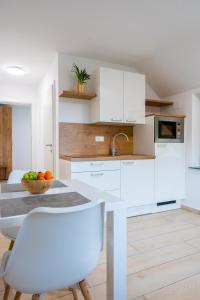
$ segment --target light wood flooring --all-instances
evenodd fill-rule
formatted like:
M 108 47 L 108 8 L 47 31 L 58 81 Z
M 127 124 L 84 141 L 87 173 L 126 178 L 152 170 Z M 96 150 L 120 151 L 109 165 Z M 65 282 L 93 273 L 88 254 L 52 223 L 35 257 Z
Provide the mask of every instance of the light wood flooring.
M 128 230 L 127 277 L 127 287 L 128 291 L 127 300 L 200 300 L 200 215 L 180 209 L 172 211 L 150 215 L 136 217 L 128 219 Z M 104 251 L 101 258 L 100 263 L 96 271 L 87 279 L 93 300 L 106 300 L 106 256 Z M 73 300 L 70 292 L 66 290 L 56 291 L 46 296 L 48 300 L 56 299 L 61 300 Z M 0 257 L 8 246 L 8 242 L 4 237 L 0 236 Z M 0 299 L 2 299 L 4 285 L 0 281 Z M 22 300 L 28 300 L 32 298 L 28 295 L 23 295 Z M 14 290 L 9 298 L 13 299 Z M 82 295 L 79 300 L 83 300 Z

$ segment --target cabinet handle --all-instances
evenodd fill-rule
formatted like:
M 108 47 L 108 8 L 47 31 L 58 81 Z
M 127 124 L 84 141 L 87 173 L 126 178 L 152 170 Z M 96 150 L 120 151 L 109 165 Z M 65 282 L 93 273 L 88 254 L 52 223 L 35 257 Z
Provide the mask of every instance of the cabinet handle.
M 136 123 L 136 120 L 132 120 L 126 119 L 126 122 Z
M 91 173 L 90 176 L 103 176 L 105 174 L 103 173 Z
M 112 118 L 111 121 L 120 122 L 122 122 L 122 119 L 116 119 Z
M 103 166 L 104 164 L 104 162 L 98 163 L 91 162 L 90 165 L 93 166 Z
M 127 161 L 129 162 L 123 162 L 123 165 L 132 165 L 136 162 L 132 161 Z

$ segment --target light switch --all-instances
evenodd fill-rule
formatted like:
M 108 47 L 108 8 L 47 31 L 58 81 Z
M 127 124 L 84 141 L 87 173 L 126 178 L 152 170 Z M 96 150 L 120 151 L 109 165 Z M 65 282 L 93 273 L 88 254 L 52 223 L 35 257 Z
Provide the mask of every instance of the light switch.
M 98 142 L 104 142 L 104 136 L 95 136 L 95 141 Z

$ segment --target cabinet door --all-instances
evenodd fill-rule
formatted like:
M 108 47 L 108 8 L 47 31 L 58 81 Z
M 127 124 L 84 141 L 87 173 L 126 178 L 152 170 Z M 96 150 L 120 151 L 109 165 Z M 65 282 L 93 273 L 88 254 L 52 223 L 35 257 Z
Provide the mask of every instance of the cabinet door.
M 7 179 L 12 169 L 12 110 L 10 107 L 4 106 L 0 106 L 0 180 L 2 179 L 3 180 Z
M 119 123 L 123 122 L 123 71 L 119 70 L 112 69 L 106 68 L 100 68 L 100 121 L 104 122 L 108 122 Z
M 127 123 L 144 124 L 145 122 L 145 76 L 141 74 L 134 73 L 128 72 L 124 72 L 124 122 Z
M 180 200 L 185 198 L 185 147 L 184 143 L 155 143 L 155 153 L 156 157 L 155 162 L 155 190 L 156 202 L 163 202 L 175 200 Z
M 71 165 L 71 172 L 75 173 L 78 172 L 87 172 L 92 171 L 90 172 L 99 171 L 107 171 L 116 170 L 120 170 L 120 161 L 116 161 L 112 160 L 114 161 L 84 161 L 72 162 Z
M 72 173 L 72 179 L 76 179 L 84 182 L 103 191 L 110 191 L 118 189 L 120 189 L 120 170 L 115 170 L 113 171 L 100 171 L 90 172 L 76 173 Z
M 129 207 L 147 205 L 155 203 L 154 194 L 154 160 L 138 160 L 134 161 L 121 161 L 121 199 L 127 201 L 128 208 Z

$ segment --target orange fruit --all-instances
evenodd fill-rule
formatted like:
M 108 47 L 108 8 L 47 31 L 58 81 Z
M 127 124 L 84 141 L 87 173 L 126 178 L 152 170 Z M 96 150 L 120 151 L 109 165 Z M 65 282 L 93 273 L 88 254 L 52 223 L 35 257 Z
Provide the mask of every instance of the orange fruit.
M 44 178 L 47 180 L 53 179 L 53 177 L 52 172 L 48 170 L 48 171 L 45 172 Z
M 41 172 L 38 172 L 38 174 L 37 179 L 40 180 L 45 180 L 44 175 L 45 177 L 45 173 Z

